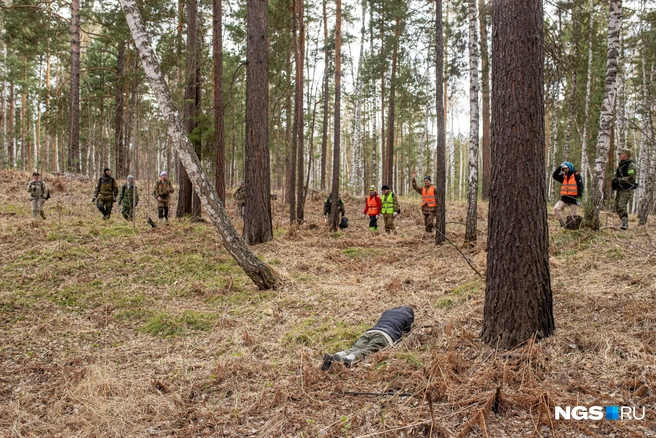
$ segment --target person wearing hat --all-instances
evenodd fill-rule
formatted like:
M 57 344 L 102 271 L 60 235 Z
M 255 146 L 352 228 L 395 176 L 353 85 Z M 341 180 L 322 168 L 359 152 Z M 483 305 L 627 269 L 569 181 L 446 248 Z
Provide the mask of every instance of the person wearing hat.
M 164 170 L 160 174 L 152 195 L 157 199 L 158 215 L 158 222 L 162 222 L 164 219 L 168 224 L 169 220 L 168 216 L 169 210 L 170 194 L 174 193 L 174 188 L 168 178 L 168 173 Z
M 385 233 L 392 233 L 396 234 L 396 230 L 394 224 L 394 219 L 400 212 L 400 208 L 397 196 L 390 189 L 389 185 L 382 185 L 382 194 L 381 199 L 382 207 L 381 212 L 384 219 L 385 229 Z
M 639 186 L 636 182 L 637 172 L 637 167 L 634 162 L 630 157 L 630 149 L 620 149 L 618 153 L 619 163 L 614 177 L 611 181 L 612 189 L 616 191 L 615 205 L 616 211 L 622 222 L 620 229 L 624 230 L 628 229 L 628 207 L 633 195 L 633 190 Z
M 424 219 L 425 231 L 431 234 L 435 225 L 437 214 L 437 204 L 435 194 L 435 188 L 431 181 L 430 176 L 424 176 L 424 187 L 419 188 L 416 182 L 416 173 L 413 173 L 412 184 L 413 189 L 422 195 L 422 203 L 421 207 Z
M 561 213 L 568 204 L 571 210 L 571 216 L 567 219 L 577 217 L 579 200 L 582 195 L 583 189 L 583 183 L 580 175 L 572 163 L 566 161 L 559 165 L 555 170 L 552 176 L 554 180 L 558 181 L 561 185 L 560 192 L 561 197 L 554 207 L 554 213 L 556 218 L 559 222 L 561 227 L 565 227 L 566 224 Z
M 49 191 L 44 182 L 40 179 L 40 175 L 38 171 L 34 171 L 32 175 L 33 179 L 28 183 L 27 190 L 30 195 L 30 202 L 34 221 L 40 219 L 45 220 L 46 218 L 43 208 L 44 203 L 49 197 Z
M 138 192 L 134 183 L 134 178 L 132 175 L 128 175 L 126 183 L 122 186 L 118 202 L 122 208 L 122 214 L 125 219 L 129 221 L 133 221 L 133 208 L 138 205 L 139 199 Z
M 103 220 L 110 220 L 113 204 L 117 199 L 118 191 L 118 187 L 114 179 L 111 175 L 111 171 L 108 167 L 103 170 L 103 175 L 99 178 L 94 197 L 91 202 L 96 204 L 96 206 L 103 215 Z
M 243 218 L 244 214 L 245 200 L 245 182 L 243 181 L 242 180 L 238 188 L 235 192 L 234 194 L 234 198 L 237 202 L 238 212 L 240 218 Z
M 328 354 L 324 355 L 321 370 L 328 371 L 333 363 L 341 363 L 349 367 L 362 360 L 369 355 L 394 345 L 401 339 L 403 335 L 411 331 L 414 320 L 414 312 L 412 308 L 408 306 L 401 306 L 385 310 L 374 327 L 368 330 L 363 334 L 359 338 L 349 350 L 339 352 L 335 354 Z
M 375 190 L 375 188 L 372 184 L 369 189 L 369 195 L 366 199 L 365 206 L 362 216 L 363 218 L 369 215 L 369 231 L 378 231 L 377 222 L 378 216 L 380 215 L 382 206 L 381 198 L 380 197 Z

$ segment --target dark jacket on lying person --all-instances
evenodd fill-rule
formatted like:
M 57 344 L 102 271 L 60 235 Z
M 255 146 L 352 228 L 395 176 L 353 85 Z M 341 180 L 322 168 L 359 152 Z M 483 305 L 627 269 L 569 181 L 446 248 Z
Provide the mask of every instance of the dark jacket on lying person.
M 407 306 L 403 306 L 385 310 L 375 326 L 364 333 L 360 337 L 348 351 L 341 351 L 335 354 L 326 354 L 323 359 L 322 370 L 327 371 L 333 362 L 339 362 L 349 367 L 357 362 L 362 360 L 368 355 L 389 347 L 393 345 L 400 340 L 403 334 L 410 332 L 414 321 L 414 312 L 412 308 Z

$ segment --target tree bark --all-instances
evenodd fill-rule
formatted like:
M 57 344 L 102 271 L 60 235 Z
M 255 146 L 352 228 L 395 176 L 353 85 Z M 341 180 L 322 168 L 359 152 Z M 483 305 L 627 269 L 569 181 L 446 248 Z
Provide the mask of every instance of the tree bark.
M 259 288 L 268 289 L 277 287 L 280 281 L 275 273 L 252 253 L 235 231 L 214 187 L 210 184 L 197 156 L 186 135 L 178 113 L 172 100 L 171 95 L 162 77 L 160 67 L 136 5 L 135 0 L 120 0 L 124 12 L 134 41 L 141 58 L 143 66 L 157 100 L 160 113 L 167 123 L 169 135 L 181 161 L 188 171 L 195 190 L 198 195 L 209 218 L 221 238 L 225 248 Z
M 297 18 L 299 38 L 299 44 L 297 51 L 295 86 L 297 95 L 296 100 L 295 121 L 297 140 L 297 185 L 296 189 L 297 195 L 296 221 L 300 224 L 304 221 L 304 189 L 303 185 L 304 177 L 304 80 L 305 54 L 305 34 L 304 11 L 304 0 L 296 0 L 297 6 Z
M 478 185 L 478 160 L 479 138 L 479 117 L 478 96 L 479 92 L 478 75 L 478 53 L 477 20 L 476 0 L 468 0 L 469 10 L 469 54 L 470 76 L 470 124 L 469 147 L 468 203 L 465 234 L 465 241 L 476 241 Z
M 323 115 L 322 136 L 321 159 L 321 175 L 320 188 L 323 192 L 326 188 L 327 148 L 328 118 L 329 90 L 329 65 L 330 67 L 328 33 L 327 24 L 327 0 L 323 0 L 323 16 L 324 38 L 324 66 Z
M 597 141 L 597 146 L 595 164 L 590 193 L 592 207 L 586 213 L 586 219 L 594 230 L 599 229 L 599 214 L 604 198 L 603 188 L 610 144 L 614 105 L 616 96 L 619 47 L 619 37 L 621 26 L 622 0 L 610 0 L 608 31 L 608 42 L 606 68 L 606 77 L 603 102 L 601 107 L 600 124 Z
M 336 0 L 336 15 L 335 38 L 335 89 L 334 122 L 334 137 L 333 158 L 331 211 L 330 230 L 334 232 L 337 230 L 339 212 L 338 203 L 340 162 L 340 143 L 341 139 L 340 135 L 341 123 L 341 41 L 342 36 L 341 31 L 342 12 L 341 7 L 341 0 Z
M 247 0 L 247 72 L 245 166 L 245 194 L 244 235 L 247 242 L 252 245 L 265 242 L 273 239 L 270 194 L 270 172 L 268 138 L 268 42 L 267 33 L 268 23 L 267 18 L 268 0 Z
M 487 27 L 488 7 L 484 0 L 479 0 L 480 32 L 481 64 L 482 119 L 482 200 L 489 200 L 490 172 L 490 163 L 491 159 L 490 150 L 490 98 L 489 77 L 490 73 L 488 49 L 487 44 Z
M 80 36 L 80 0 L 72 0 L 71 5 L 71 24 L 70 28 L 71 40 L 70 101 L 69 143 L 68 160 L 68 171 L 76 173 L 80 173 L 79 142 L 80 112 L 79 106 L 80 102 Z
M 214 165 L 215 175 L 215 188 L 222 203 L 225 203 L 225 145 L 224 122 L 223 93 L 222 81 L 223 79 L 223 55 L 222 32 L 222 0 L 213 0 L 213 32 L 212 36 L 213 58 L 213 95 L 214 117 L 215 137 L 214 141 L 215 159 Z
M 492 3 L 493 42 L 492 67 L 491 186 L 490 190 L 487 274 L 482 340 L 491 345 L 510 349 L 534 337 L 541 338 L 550 336 L 554 330 L 553 308 L 549 266 L 549 244 L 545 192 L 546 183 L 543 174 L 545 141 L 544 134 L 543 57 L 543 12 L 541 0 L 514 0 Z
M 649 213 L 653 206 L 654 192 L 654 188 L 656 176 L 656 150 L 653 143 L 653 128 L 652 117 L 653 111 L 651 95 L 649 87 L 651 80 L 647 77 L 645 64 L 647 60 L 643 48 L 642 61 L 642 99 L 641 108 L 643 132 L 642 135 L 642 143 L 640 153 L 640 178 L 638 206 L 638 213 L 639 225 L 646 225 Z M 651 76 L 653 77 L 653 63 L 652 66 Z
M 294 94 L 294 109 L 292 127 L 292 136 L 288 167 L 290 185 L 288 189 L 290 209 L 290 223 L 294 223 L 297 219 L 296 215 L 297 189 L 297 166 L 298 130 L 299 126 L 298 121 L 298 117 L 302 110 L 299 106 L 302 101 L 302 83 L 298 81 L 302 74 L 302 63 L 299 67 L 299 60 L 301 56 L 299 52 L 298 29 L 298 2 L 304 0 L 292 0 L 292 47 L 294 58 L 295 69 Z
M 583 132 L 581 138 L 581 171 L 583 178 L 584 190 L 586 193 L 589 189 L 591 172 L 589 166 L 587 147 L 587 130 L 590 117 L 591 86 L 592 82 L 593 56 L 593 27 L 594 4 L 593 0 L 590 0 L 589 6 L 590 12 L 589 23 L 588 46 L 587 78 L 586 87 L 585 108 L 585 112 L 583 128 Z
M 444 77 L 444 55 L 443 32 L 442 7 L 442 0 L 436 0 L 436 38 L 435 42 L 436 58 L 435 64 L 436 76 L 435 80 L 436 92 L 436 111 L 437 127 L 436 150 L 436 168 L 435 191 L 437 208 L 436 237 L 436 246 L 444 243 L 446 236 L 446 160 L 445 156 L 446 140 L 446 125 L 445 121 L 443 87 Z
M 394 187 L 393 177 L 394 167 L 394 153 L 395 131 L 395 102 L 398 62 L 398 42 L 401 35 L 401 21 L 398 16 L 395 19 L 394 41 L 392 52 L 392 69 L 390 83 L 388 119 L 386 157 L 385 161 L 386 167 L 383 172 L 384 177 L 382 182 Z
M 115 171 L 117 177 L 122 177 L 124 167 L 126 160 L 126 155 L 124 145 L 123 123 L 124 119 L 123 113 L 124 107 L 124 90 L 125 68 L 125 42 L 120 40 L 117 50 L 116 94 L 115 101 L 115 121 L 114 140 L 116 163 Z

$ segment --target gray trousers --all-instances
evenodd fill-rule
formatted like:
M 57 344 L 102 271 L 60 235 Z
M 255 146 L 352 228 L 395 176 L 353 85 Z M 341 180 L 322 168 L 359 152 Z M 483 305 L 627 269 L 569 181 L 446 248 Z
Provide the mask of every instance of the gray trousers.
M 336 353 L 342 356 L 348 358 L 346 359 L 361 361 L 368 355 L 379 351 L 389 346 L 387 339 L 382 334 L 375 332 L 365 332 L 348 351 Z M 351 354 L 354 358 L 350 358 Z

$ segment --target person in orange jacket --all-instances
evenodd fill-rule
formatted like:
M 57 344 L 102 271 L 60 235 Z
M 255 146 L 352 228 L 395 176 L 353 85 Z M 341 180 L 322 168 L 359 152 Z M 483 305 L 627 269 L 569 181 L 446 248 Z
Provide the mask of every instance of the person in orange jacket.
M 369 215 L 369 227 L 370 231 L 378 231 L 377 220 L 381 212 L 382 206 L 382 202 L 380 197 L 375 190 L 375 188 L 372 184 L 369 189 L 369 195 L 366 199 L 365 207 L 362 216 L 363 218 Z
M 436 221 L 437 213 L 437 205 L 435 195 L 435 188 L 431 181 L 430 176 L 424 176 L 424 186 L 420 188 L 417 184 L 416 179 L 416 173 L 413 173 L 412 178 L 412 188 L 422 196 L 422 203 L 421 208 L 424 218 L 425 232 L 432 233 Z

